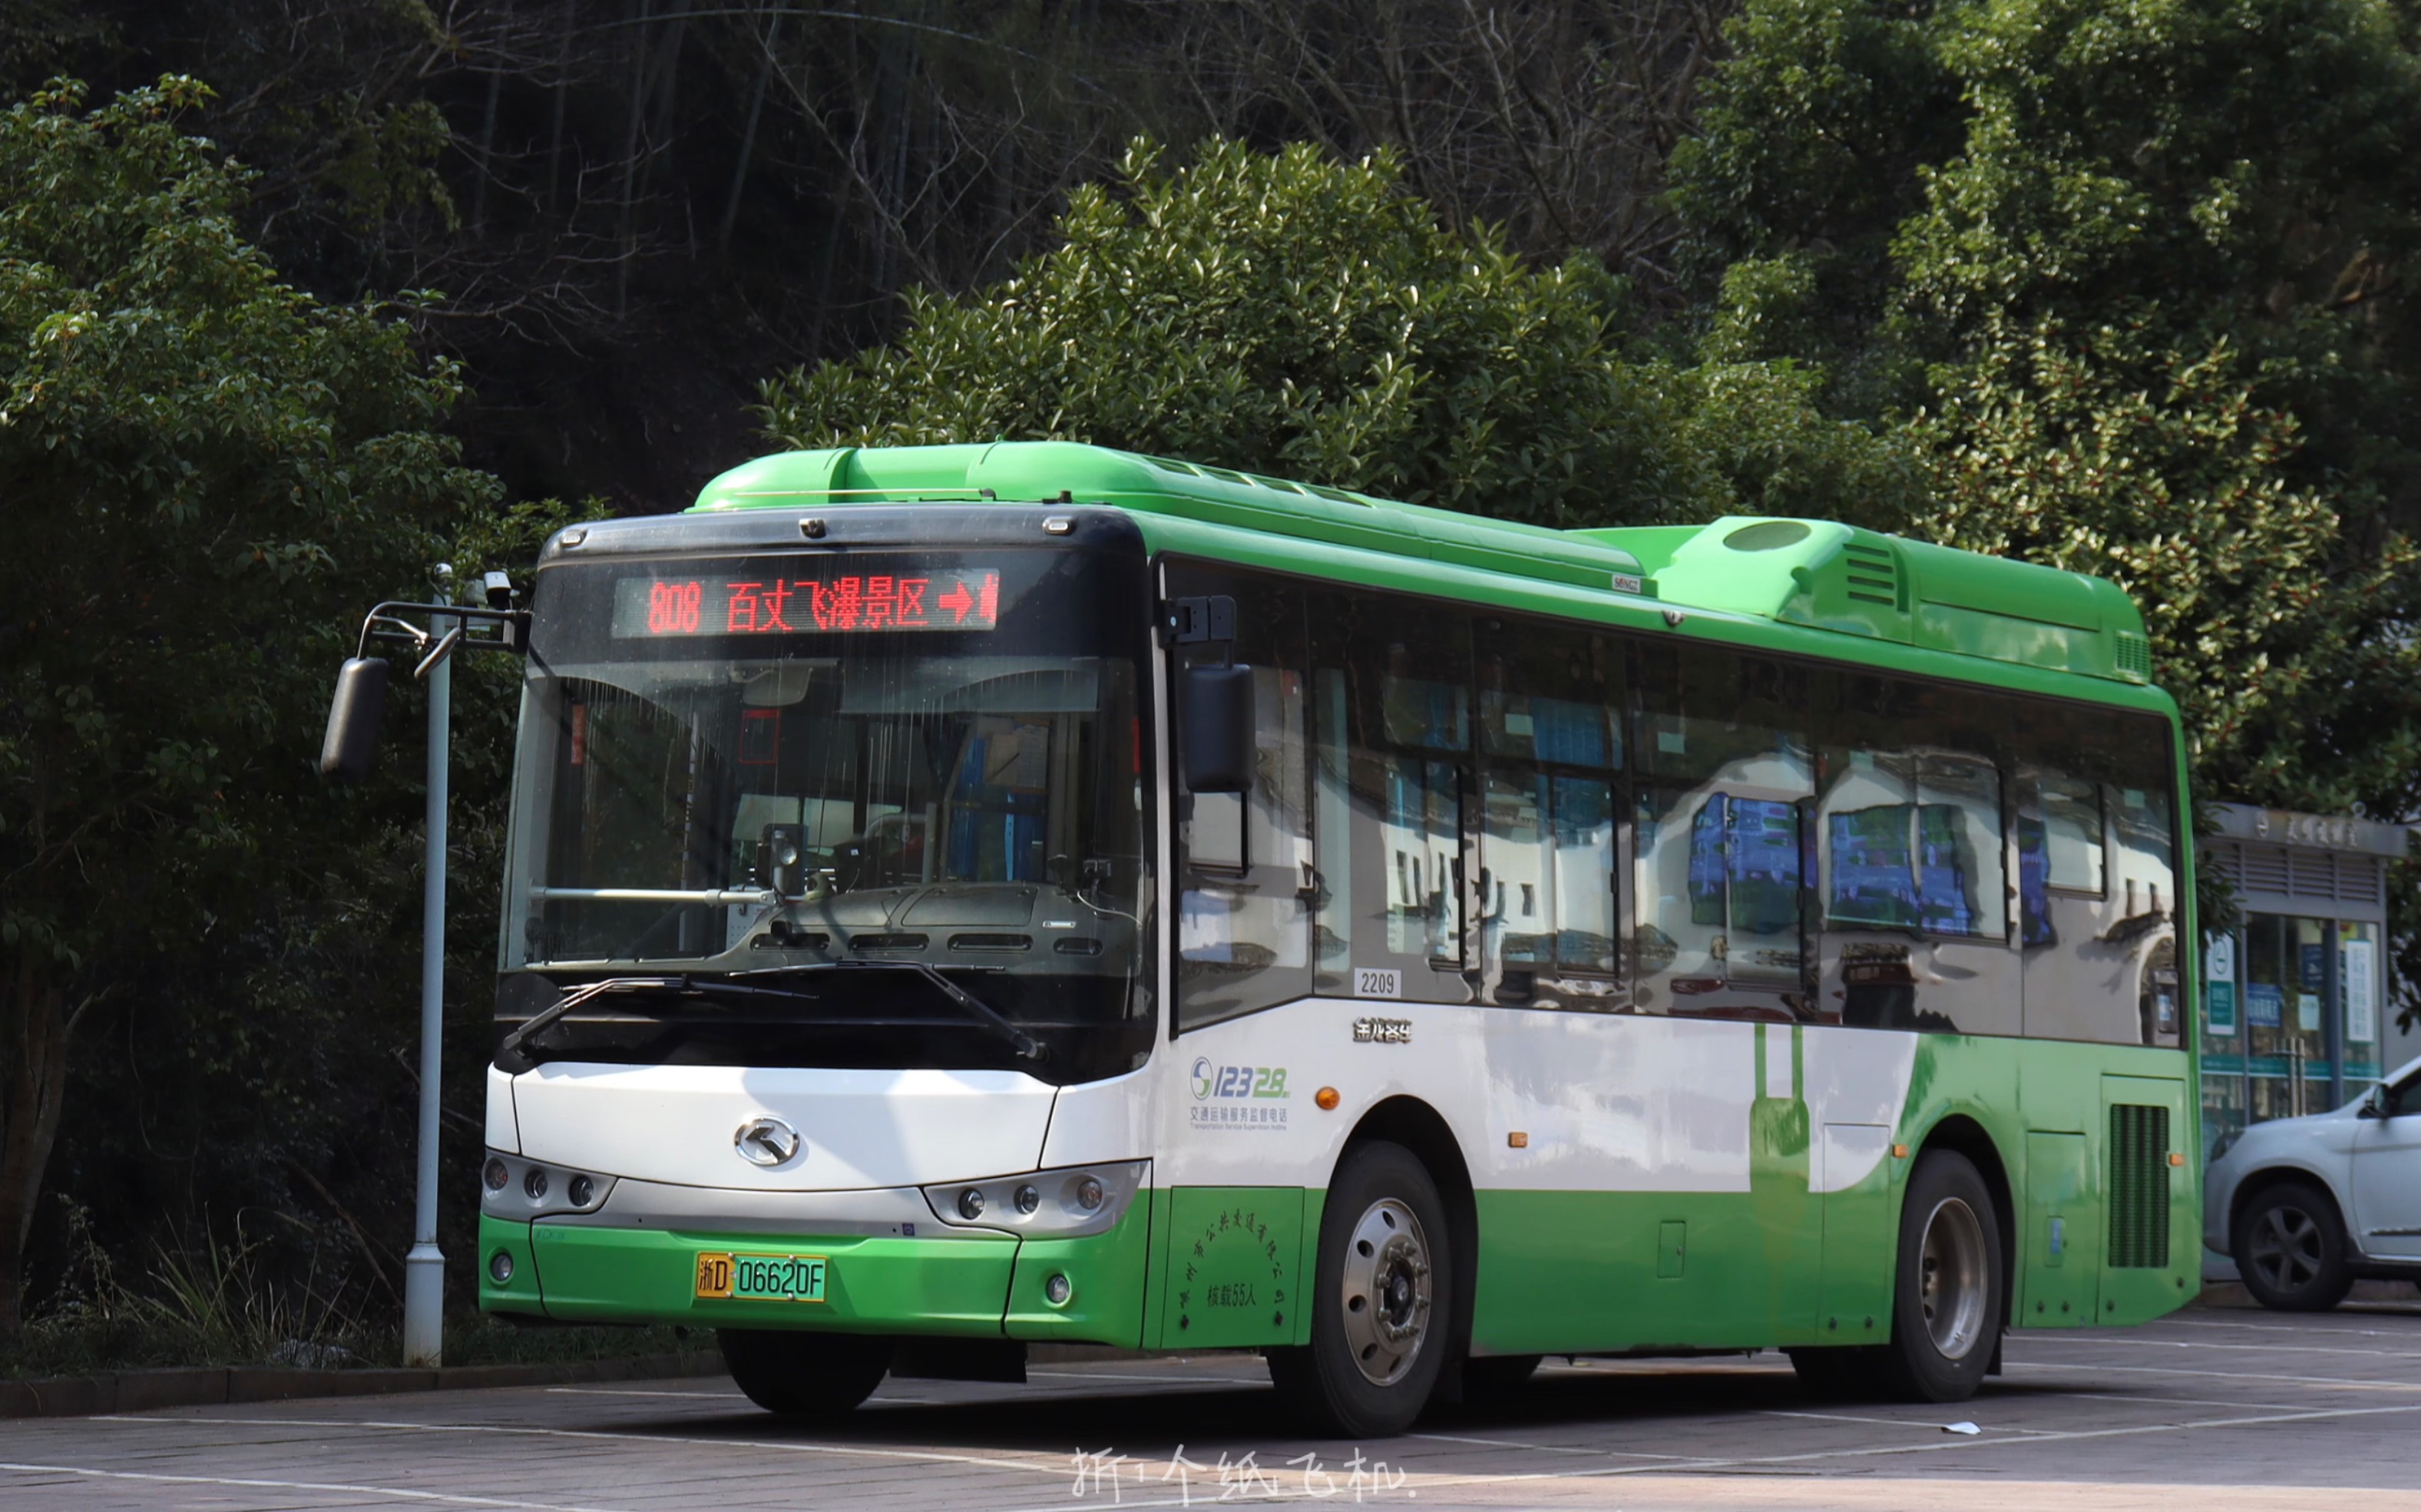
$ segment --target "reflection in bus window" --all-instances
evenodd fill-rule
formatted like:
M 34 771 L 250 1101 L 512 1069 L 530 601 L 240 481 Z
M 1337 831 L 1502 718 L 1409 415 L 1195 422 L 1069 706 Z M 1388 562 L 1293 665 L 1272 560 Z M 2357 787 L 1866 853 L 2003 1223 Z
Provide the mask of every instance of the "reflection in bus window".
M 1479 903 L 1481 991 L 1487 1002 L 1518 1005 L 1618 1005 L 1615 787 L 1603 773 L 1620 762 L 1618 645 L 1606 636 L 1533 623 L 1489 620 L 1477 627 L 1477 713 L 1484 763 Z
M 1468 623 L 1457 615 L 1415 614 L 1381 596 L 1323 591 L 1310 597 L 1309 808 L 1319 856 L 1300 881 L 1312 912 L 1316 990 L 1329 994 L 1367 995 L 1354 984 L 1384 984 L 1379 994 L 1430 1001 L 1469 1001 L 1464 963 L 1464 803 L 1473 734 Z
M 2098 896 L 2103 893 L 2104 859 L 2101 786 L 2052 769 L 2020 768 L 2015 829 L 2018 851 L 2021 943 L 2028 947 L 2054 943 L 2059 940 L 2049 896 L 2052 888 Z
M 1179 566 L 1170 570 L 1171 593 L 1231 596 L 1238 605 L 1234 661 L 1251 666 L 1257 759 L 1252 786 L 1246 794 L 1194 794 L 1181 831 L 1184 862 L 1177 922 L 1179 1021 L 1191 1027 L 1307 996 L 1312 989 L 1313 939 L 1308 881 L 1313 870 L 1304 633 L 1300 594 L 1289 585 L 1258 577 Z M 1198 654 L 1220 659 L 1229 652 L 1207 647 Z
M 2046 770 L 2038 774 L 2036 782 L 2043 828 L 2046 880 L 2049 885 L 2096 894 L 2102 892 L 2104 861 L 2101 791 L 2099 784 Z
M 1454 879 L 1460 849 L 1457 770 L 1451 762 L 1405 756 L 1384 756 L 1383 853 L 1392 863 L 1386 916 L 1388 951 L 1398 955 L 1420 955 L 1438 964 L 1460 959 L 1460 912 Z
M 1823 1012 L 1853 1026 L 1982 1034 L 2016 1033 L 2023 1012 L 2018 963 L 2007 948 L 2007 886 L 1999 753 L 2006 744 L 2007 709 L 1976 691 L 1895 678 L 1846 673 L 1822 681 L 1829 696 L 1819 816 L 1823 936 L 1820 963 Z
M 1636 828 L 1637 1003 L 1647 1012 L 1793 1020 L 1812 1013 L 1803 925 L 1804 845 L 1802 802 L 1812 794 L 1812 769 L 1800 691 L 1804 683 L 1776 663 L 1661 647 L 1642 656 L 1644 712 L 1638 758 L 1646 777 L 1638 790 Z
M 2116 787 L 2112 814 L 2119 887 L 2127 918 L 2164 914 L 2176 905 L 2173 806 L 2167 790 L 2147 786 Z
M 1826 794 L 1823 803 L 1828 875 L 1825 910 L 1827 924 L 1894 929 L 1915 929 L 1921 915 L 1916 886 L 1915 816 L 1913 763 L 1901 757 L 1861 750 L 1850 752 L 1846 772 Z
M 1929 753 L 1919 756 L 1919 804 L 1917 812 L 1918 888 L 1923 927 L 1930 933 L 1999 939 L 2006 934 L 1999 771 L 1990 760 Z
M 1827 812 L 1830 867 L 1826 919 L 1830 924 L 1978 937 L 2002 935 L 2003 878 L 1998 819 L 1998 774 L 1988 763 L 1930 756 L 1918 760 L 1920 802 L 1885 802 Z M 1854 752 L 1852 776 L 1835 788 L 1827 803 L 1851 803 L 1901 787 L 1908 764 Z

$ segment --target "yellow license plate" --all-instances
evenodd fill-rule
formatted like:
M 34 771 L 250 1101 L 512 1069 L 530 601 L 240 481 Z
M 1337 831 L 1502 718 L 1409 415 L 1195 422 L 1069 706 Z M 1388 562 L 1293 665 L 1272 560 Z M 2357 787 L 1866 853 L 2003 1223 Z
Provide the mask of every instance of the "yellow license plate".
M 722 1253 L 709 1252 L 697 1255 L 694 1295 L 700 1300 L 758 1300 L 819 1303 L 823 1302 L 830 1266 L 825 1256 Z

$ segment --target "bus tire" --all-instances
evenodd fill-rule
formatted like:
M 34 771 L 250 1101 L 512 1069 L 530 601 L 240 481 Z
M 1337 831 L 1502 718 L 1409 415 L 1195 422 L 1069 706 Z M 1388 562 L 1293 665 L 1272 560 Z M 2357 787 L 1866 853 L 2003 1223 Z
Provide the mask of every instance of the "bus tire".
M 2006 1317 L 2006 1279 L 1997 1215 L 1989 1189 L 1972 1161 L 1955 1151 L 1936 1149 L 1922 1155 L 1904 1193 L 1895 1278 L 1892 1338 L 1880 1354 L 1886 1386 L 1905 1399 L 1930 1402 L 1961 1402 L 1976 1394 L 1989 1369 Z
M 1374 1142 L 1350 1147 L 1327 1192 L 1312 1281 L 1311 1342 L 1304 1346 L 1267 1350 L 1269 1372 L 1290 1415 L 1311 1427 L 1357 1440 L 1396 1435 L 1409 1426 L 1428 1403 L 1451 1348 L 1445 1335 L 1454 1314 L 1450 1242 L 1444 1206 L 1426 1168 L 1409 1150 L 1393 1143 Z
M 2350 1291 L 2352 1280 L 2346 1262 L 2347 1240 L 2333 1200 L 2307 1181 L 2285 1180 L 2265 1187 L 2241 1207 L 2232 1234 L 2232 1254 L 2246 1289 L 2265 1308 L 2291 1312 L 2325 1311 L 2335 1307 Z
M 871 1394 L 889 1371 L 893 1347 L 888 1339 L 844 1333 L 718 1329 L 717 1339 L 733 1380 L 746 1396 L 759 1408 L 781 1416 L 809 1421 L 833 1420 L 851 1412 Z

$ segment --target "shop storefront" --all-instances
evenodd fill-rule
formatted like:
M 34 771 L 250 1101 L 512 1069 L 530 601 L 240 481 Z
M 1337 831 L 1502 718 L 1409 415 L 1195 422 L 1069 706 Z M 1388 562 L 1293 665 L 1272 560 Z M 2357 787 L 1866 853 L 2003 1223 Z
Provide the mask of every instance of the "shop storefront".
M 2328 817 L 2217 804 L 2222 833 L 2199 841 L 2200 863 L 2232 881 L 2244 916 L 2237 929 L 2210 939 L 2205 954 L 2201 1051 L 2204 1150 L 2223 1133 L 2253 1122 L 2334 1109 L 2413 1052 L 2395 1027 L 2387 979 L 2386 866 L 2406 852 L 2407 828 L 2350 817 Z

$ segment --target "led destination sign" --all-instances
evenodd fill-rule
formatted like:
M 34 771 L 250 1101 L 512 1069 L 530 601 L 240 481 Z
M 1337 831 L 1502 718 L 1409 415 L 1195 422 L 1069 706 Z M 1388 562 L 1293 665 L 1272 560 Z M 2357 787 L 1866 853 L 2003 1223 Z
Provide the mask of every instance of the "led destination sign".
M 998 569 L 963 568 L 917 576 L 853 574 L 819 578 L 624 578 L 616 583 L 611 630 L 616 638 L 851 632 L 992 630 L 998 621 L 1000 577 Z

